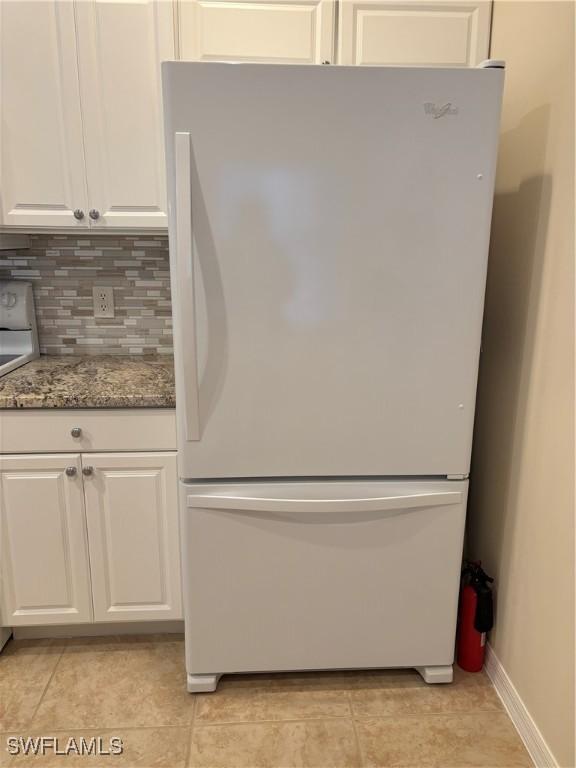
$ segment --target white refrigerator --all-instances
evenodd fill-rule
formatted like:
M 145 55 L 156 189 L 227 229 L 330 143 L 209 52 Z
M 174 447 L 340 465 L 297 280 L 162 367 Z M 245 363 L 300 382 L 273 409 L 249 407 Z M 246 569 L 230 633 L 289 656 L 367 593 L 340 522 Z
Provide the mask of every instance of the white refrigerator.
M 416 667 L 428 682 L 451 681 L 460 571 L 503 78 L 502 63 L 492 61 L 477 69 L 366 67 L 169 62 L 162 64 L 174 325 L 186 657 L 189 691 L 214 691 L 220 674 L 281 670 Z

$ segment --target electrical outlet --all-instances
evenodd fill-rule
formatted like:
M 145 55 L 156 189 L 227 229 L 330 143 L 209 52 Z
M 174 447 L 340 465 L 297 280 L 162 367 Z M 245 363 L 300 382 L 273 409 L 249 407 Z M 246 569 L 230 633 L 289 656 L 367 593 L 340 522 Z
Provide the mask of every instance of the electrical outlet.
M 105 287 L 97 286 L 93 288 L 93 296 L 94 318 L 115 318 L 114 307 L 113 287 Z

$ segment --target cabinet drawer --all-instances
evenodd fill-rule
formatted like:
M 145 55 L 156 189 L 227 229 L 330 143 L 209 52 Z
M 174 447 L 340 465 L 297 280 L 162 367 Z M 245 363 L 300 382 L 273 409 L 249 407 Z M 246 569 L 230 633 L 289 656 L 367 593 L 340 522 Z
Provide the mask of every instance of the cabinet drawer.
M 73 451 L 79 452 L 100 451 L 159 451 L 176 449 L 176 428 L 175 411 L 171 409 L 127 409 L 123 410 L 42 410 L 10 410 L 0 411 L 0 453 L 23 453 Z M 77 428 L 81 431 L 76 438 L 71 432 Z

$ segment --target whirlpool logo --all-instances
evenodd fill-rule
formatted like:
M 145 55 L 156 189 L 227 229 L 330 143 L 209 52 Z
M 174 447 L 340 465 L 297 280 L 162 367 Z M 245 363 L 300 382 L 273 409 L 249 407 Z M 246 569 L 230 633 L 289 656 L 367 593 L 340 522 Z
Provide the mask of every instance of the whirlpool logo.
M 458 108 L 450 102 L 441 105 L 430 102 L 424 103 L 424 110 L 425 114 L 437 119 L 450 115 L 454 115 L 458 114 Z

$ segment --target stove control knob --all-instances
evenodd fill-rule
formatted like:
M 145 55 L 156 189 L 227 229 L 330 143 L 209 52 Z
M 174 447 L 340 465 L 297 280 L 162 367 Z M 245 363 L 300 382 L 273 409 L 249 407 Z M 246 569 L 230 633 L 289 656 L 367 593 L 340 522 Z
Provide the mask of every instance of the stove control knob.
M 14 292 L 6 291 L 0 294 L 0 305 L 5 308 L 10 309 L 16 305 L 17 301 L 17 296 Z

